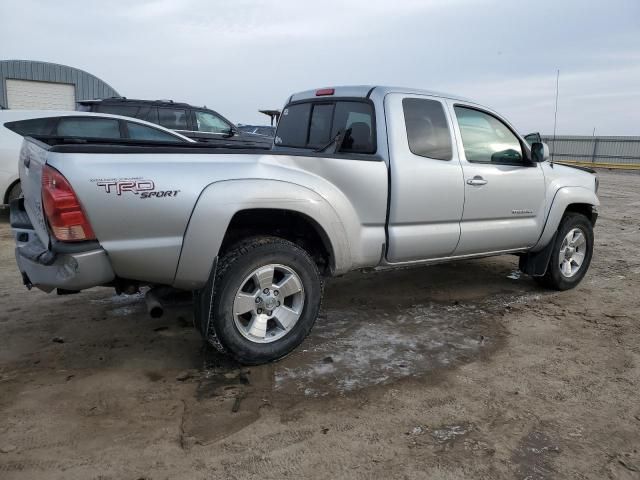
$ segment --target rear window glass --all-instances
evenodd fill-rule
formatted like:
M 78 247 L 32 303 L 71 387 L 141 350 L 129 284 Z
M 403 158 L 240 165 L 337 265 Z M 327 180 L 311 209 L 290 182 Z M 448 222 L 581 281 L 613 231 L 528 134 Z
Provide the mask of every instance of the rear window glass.
M 303 103 L 286 107 L 283 111 L 278 124 L 277 133 L 275 143 L 280 145 L 294 147 L 305 147 L 307 143 L 307 137 L 309 121 L 311 110 L 311 103 Z
M 406 98 L 402 101 L 409 148 L 413 154 L 425 157 L 442 160 L 451 160 L 452 154 L 451 136 L 442 104 L 433 100 L 413 98 Z
M 119 121 L 115 119 L 99 118 L 74 118 L 64 117 L 59 120 L 57 131 L 57 135 L 62 136 L 97 138 L 104 138 L 115 139 L 120 137 Z
M 308 102 L 291 105 L 285 108 L 278 124 L 275 140 L 275 144 L 279 146 L 316 149 L 328 144 L 336 137 L 339 132 L 346 132 L 340 152 L 361 153 L 375 153 L 375 136 L 373 116 L 373 109 L 370 103 L 355 101 L 324 102 Z
M 51 132 L 58 118 L 40 118 L 38 119 L 32 119 L 9 122 L 5 123 L 5 127 L 22 136 L 45 135 L 49 135 Z
M 337 102 L 334 115 L 334 120 L 332 132 L 332 138 L 337 134 L 339 130 L 347 129 L 351 129 L 350 135 L 346 137 L 343 143 L 342 151 L 346 152 L 361 153 L 375 153 L 375 148 L 373 122 L 373 109 L 369 103 L 359 102 Z
M 334 106 L 333 104 L 316 104 L 313 107 L 309 132 L 308 146 L 313 147 L 319 147 L 327 144 L 330 140 Z

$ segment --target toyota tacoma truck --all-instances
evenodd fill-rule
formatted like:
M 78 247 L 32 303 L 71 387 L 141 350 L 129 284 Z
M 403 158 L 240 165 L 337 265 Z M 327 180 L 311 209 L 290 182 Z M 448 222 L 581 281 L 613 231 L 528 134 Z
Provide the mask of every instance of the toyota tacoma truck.
M 519 268 L 547 287 L 563 290 L 575 287 L 585 275 L 592 257 L 598 201 L 598 179 L 592 173 L 550 162 L 547 145 L 537 142 L 529 145 L 508 121 L 487 107 L 457 96 L 404 88 L 353 86 L 311 90 L 291 95 L 284 107 L 271 150 L 220 148 L 199 144 L 148 144 L 126 140 L 84 140 L 50 137 L 26 138 L 18 166 L 25 196 L 11 204 L 11 224 L 15 234 L 17 263 L 25 285 L 63 294 L 106 285 L 128 294 L 150 286 L 148 296 L 161 289 L 171 288 L 193 293 L 194 323 L 208 343 L 248 365 L 273 361 L 292 351 L 309 334 L 320 309 L 324 279 L 358 269 L 402 267 L 505 254 L 519 255 Z

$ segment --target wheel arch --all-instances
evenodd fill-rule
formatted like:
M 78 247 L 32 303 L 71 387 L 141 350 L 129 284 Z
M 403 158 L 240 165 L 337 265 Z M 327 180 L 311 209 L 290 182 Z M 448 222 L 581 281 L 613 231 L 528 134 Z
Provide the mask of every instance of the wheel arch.
M 588 218 L 594 227 L 597 220 L 597 210 L 595 210 L 593 204 L 585 203 L 570 203 L 566 208 L 564 213 L 573 212 L 581 214 Z
M 20 180 L 21 179 L 17 178 L 12 181 L 9 184 L 5 192 L 4 193 L 3 200 L 3 204 L 6 204 L 5 205 L 9 203 L 9 196 L 12 190 L 16 185 L 20 184 Z
M 290 240 L 306 250 L 312 257 L 323 273 L 330 274 L 335 271 L 335 255 L 331 241 L 326 231 L 316 220 L 307 214 L 296 210 L 277 208 L 248 208 L 235 212 L 228 225 L 220 248 L 222 252 L 244 238 L 257 235 L 263 236 L 274 236 Z
M 251 179 L 247 180 L 232 180 L 214 183 L 205 188 L 195 206 L 185 232 L 180 256 L 173 283 L 175 287 L 193 290 L 202 287 L 209 277 L 211 267 L 222 249 L 244 236 L 267 235 L 277 235 L 278 231 L 288 233 L 282 237 L 300 244 L 313 246 L 312 253 L 325 258 L 328 273 L 341 273 L 348 270 L 351 264 L 348 240 L 341 220 L 336 212 L 326 200 L 312 190 L 296 184 L 274 180 Z
M 542 233 L 536 245 L 530 250 L 534 252 L 541 250 L 548 245 L 558 228 L 563 217 L 567 211 L 571 211 L 583 214 L 594 224 L 597 218 L 597 208 L 600 204 L 596 194 L 593 190 L 582 187 L 574 186 L 576 187 L 563 187 L 558 190 L 553 198 Z

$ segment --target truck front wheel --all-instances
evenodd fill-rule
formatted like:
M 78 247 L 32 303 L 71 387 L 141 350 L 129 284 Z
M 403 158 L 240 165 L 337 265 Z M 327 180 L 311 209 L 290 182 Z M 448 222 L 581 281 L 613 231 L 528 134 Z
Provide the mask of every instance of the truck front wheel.
M 228 353 L 243 364 L 260 364 L 275 360 L 288 354 L 302 342 L 311 330 L 319 311 L 322 297 L 323 283 L 316 264 L 306 251 L 290 241 L 275 237 L 258 237 L 245 240 L 228 249 L 219 260 L 213 284 L 213 297 L 208 324 L 207 339 L 213 346 Z
M 541 277 L 535 277 L 538 282 L 547 287 L 559 290 L 565 290 L 573 288 L 578 285 L 587 272 L 592 258 L 594 238 L 592 224 L 588 218 L 581 214 L 572 212 L 567 212 L 561 222 L 552 251 L 546 274 Z

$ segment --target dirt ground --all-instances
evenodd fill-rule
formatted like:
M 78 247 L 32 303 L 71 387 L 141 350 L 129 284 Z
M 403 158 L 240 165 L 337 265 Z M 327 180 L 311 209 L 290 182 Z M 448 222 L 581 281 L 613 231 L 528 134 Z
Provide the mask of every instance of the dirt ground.
M 142 296 L 116 297 L 110 289 L 94 289 L 77 295 L 59 296 L 23 289 L 13 260 L 13 242 L 5 214 L 0 223 L 0 479 L 307 479 L 491 479 L 640 479 L 640 174 L 601 172 L 600 209 L 594 258 L 589 274 L 576 290 L 561 293 L 542 290 L 529 277 L 518 275 L 516 257 L 503 257 L 391 272 L 351 274 L 328 283 L 324 308 L 314 330 L 299 350 L 279 363 L 244 369 L 202 347 L 187 306 L 175 306 L 158 320 L 147 317 Z

